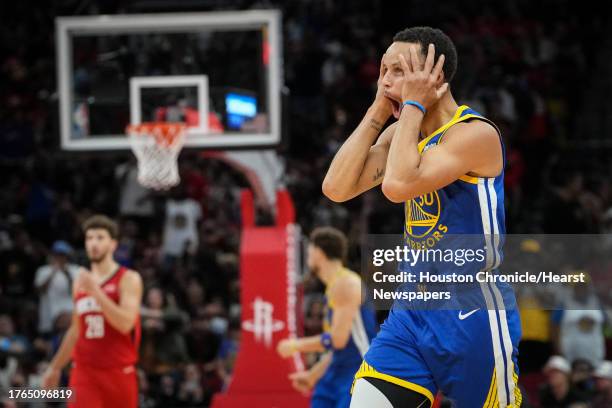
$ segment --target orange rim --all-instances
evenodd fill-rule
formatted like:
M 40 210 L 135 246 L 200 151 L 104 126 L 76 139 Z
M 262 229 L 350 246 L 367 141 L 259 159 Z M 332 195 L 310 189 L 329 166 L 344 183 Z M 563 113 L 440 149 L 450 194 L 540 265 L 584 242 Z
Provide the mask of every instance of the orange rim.
M 129 135 L 136 136 L 153 136 L 158 144 L 171 145 L 179 136 L 183 134 L 186 129 L 186 124 L 179 122 L 144 122 L 144 123 L 127 126 L 126 131 Z

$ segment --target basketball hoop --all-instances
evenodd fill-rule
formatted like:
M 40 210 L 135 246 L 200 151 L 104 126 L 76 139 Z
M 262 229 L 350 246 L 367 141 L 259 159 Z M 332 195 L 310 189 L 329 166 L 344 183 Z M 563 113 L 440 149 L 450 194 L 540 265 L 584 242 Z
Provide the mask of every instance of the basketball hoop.
M 186 125 L 182 123 L 158 122 L 146 122 L 141 124 L 129 125 L 126 130 L 133 151 L 138 161 L 138 180 L 143 186 L 159 190 L 166 190 L 178 184 L 180 180 L 177 161 L 178 155 L 183 147 L 186 130 Z

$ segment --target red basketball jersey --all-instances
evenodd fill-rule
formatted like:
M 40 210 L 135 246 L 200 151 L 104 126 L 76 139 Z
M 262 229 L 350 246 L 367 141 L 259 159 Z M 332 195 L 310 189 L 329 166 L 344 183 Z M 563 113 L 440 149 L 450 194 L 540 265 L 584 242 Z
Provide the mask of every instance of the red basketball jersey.
M 140 340 L 140 315 L 131 333 L 123 334 L 110 325 L 106 320 L 99 305 L 96 300 L 85 292 L 77 291 L 75 298 L 75 310 L 78 315 L 79 323 L 79 333 L 73 354 L 73 360 L 77 365 L 82 364 L 88 366 L 104 368 L 117 367 L 123 367 L 135 364 L 138 358 L 138 351 Z M 99 285 L 102 289 L 114 302 L 119 303 L 120 298 L 119 289 L 119 284 L 127 269 L 120 266 L 116 272 Z

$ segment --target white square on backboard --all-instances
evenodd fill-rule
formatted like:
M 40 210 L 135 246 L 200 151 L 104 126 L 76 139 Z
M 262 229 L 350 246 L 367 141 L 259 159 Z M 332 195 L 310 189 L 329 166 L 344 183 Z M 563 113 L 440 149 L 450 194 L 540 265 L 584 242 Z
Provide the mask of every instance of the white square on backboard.
M 209 98 L 208 85 L 208 77 L 205 75 L 190 75 L 186 76 L 162 76 L 134 77 L 130 78 L 130 123 L 133 125 L 142 123 L 141 112 L 141 88 L 161 88 L 184 87 L 197 87 L 197 100 L 199 119 L 199 127 L 189 127 L 187 131 L 190 134 L 200 134 L 208 132 L 208 115 L 209 111 L 208 102 Z

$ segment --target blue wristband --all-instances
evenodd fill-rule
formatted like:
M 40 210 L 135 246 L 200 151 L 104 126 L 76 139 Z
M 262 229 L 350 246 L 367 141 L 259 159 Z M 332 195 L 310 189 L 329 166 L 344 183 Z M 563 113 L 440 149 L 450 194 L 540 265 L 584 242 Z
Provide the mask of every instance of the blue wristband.
M 413 106 L 417 108 L 425 115 L 427 111 L 425 107 L 423 105 L 416 101 L 412 100 L 407 100 L 403 102 L 403 104 L 404 106 L 409 105 Z
M 327 350 L 329 350 L 333 348 L 331 335 L 329 332 L 325 332 L 321 334 L 320 338 L 320 342 L 323 347 Z

